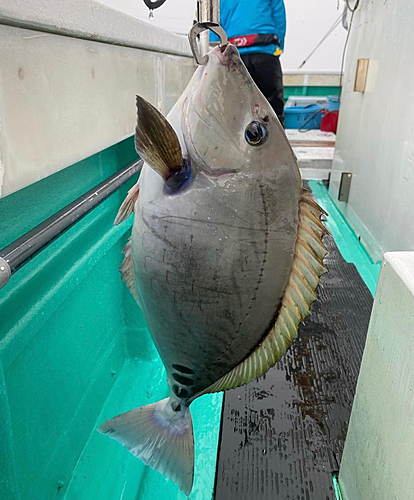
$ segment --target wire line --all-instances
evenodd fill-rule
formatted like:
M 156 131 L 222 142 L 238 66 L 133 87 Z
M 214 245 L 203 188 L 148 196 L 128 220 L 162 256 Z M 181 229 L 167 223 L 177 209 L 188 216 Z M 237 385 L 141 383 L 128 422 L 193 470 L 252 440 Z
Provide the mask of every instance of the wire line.
M 317 45 L 311 52 L 304 60 L 298 68 L 299 69 L 300 69 L 305 65 L 308 60 L 316 51 L 337 27 L 342 21 L 343 14 L 341 12 L 341 15 L 340 15 L 329 29 L 328 31 Z
M 359 6 L 360 0 L 357 0 L 352 10 L 349 5 L 349 0 L 345 0 L 345 2 L 348 8 L 351 12 L 351 17 L 346 38 L 342 55 L 341 68 L 340 74 L 339 91 L 339 99 L 341 99 L 342 95 L 342 89 L 343 75 L 346 50 L 350 34 L 354 16 L 355 12 Z
M 351 13 L 354 13 L 357 9 L 359 5 L 360 1 L 361 0 L 357 0 L 353 8 L 351 8 L 349 4 L 349 0 L 344 0 L 347 6 Z

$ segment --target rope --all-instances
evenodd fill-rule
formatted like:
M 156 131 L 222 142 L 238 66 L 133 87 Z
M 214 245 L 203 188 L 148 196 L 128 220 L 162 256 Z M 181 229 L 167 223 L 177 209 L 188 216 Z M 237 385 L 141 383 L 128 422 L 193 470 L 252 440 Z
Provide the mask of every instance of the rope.
M 316 124 L 317 124 L 316 120 L 316 116 L 324 110 L 321 109 L 316 111 L 315 111 L 311 117 L 305 122 L 299 130 L 299 132 L 308 132 L 308 131 L 316 128 Z M 313 120 L 314 118 L 315 120 L 315 124 L 312 128 L 306 129 L 305 130 L 305 126 Z

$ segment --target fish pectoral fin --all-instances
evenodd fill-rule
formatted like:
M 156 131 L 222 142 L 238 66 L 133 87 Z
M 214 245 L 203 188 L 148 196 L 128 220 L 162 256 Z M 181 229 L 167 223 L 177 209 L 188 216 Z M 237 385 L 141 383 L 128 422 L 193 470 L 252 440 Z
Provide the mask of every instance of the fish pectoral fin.
M 194 445 L 192 421 L 189 409 L 184 407 L 179 411 L 173 412 L 168 398 L 164 400 L 135 409 L 115 417 L 103 423 L 98 429 L 100 433 L 105 434 L 121 443 L 135 456 L 140 459 L 147 465 L 158 471 L 176 483 L 185 494 L 189 495 L 192 488 L 194 473 Z
M 129 190 L 127 195 L 118 212 L 113 225 L 118 225 L 124 221 L 133 213 L 135 204 L 138 198 L 139 194 L 139 181 Z
M 132 255 L 131 238 L 129 238 L 128 243 L 124 246 L 123 252 L 125 256 L 123 261 L 119 269 L 121 273 L 122 279 L 124 281 L 132 295 L 133 295 L 139 306 L 141 307 L 136 289 L 135 282 L 134 266 L 133 265 Z
M 327 250 L 322 240 L 323 235 L 330 234 L 320 220 L 321 214 L 328 215 L 309 197 L 309 192 L 303 191 L 299 205 L 299 222 L 294 257 L 291 270 L 275 323 L 266 336 L 250 355 L 237 366 L 201 393 L 196 395 L 193 399 L 203 394 L 217 392 L 238 387 L 262 375 L 278 361 L 296 337 L 299 325 L 310 312 L 310 305 L 316 298 L 316 290 L 320 282 L 320 277 L 326 270 L 322 262 Z
M 162 114 L 142 97 L 137 96 L 136 100 L 137 108 L 137 122 L 135 140 L 136 149 L 138 153 L 150 167 L 158 173 L 164 180 L 172 174 L 180 169 L 183 162 L 182 152 L 178 138 L 173 128 Z

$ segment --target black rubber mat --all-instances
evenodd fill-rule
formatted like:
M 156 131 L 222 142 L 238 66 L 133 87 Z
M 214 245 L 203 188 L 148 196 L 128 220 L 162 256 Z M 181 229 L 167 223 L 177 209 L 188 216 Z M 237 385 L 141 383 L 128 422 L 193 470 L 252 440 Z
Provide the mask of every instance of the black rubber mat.
M 240 388 L 226 392 L 224 398 L 215 488 L 215 500 L 335 500 L 332 473 L 338 470 L 342 454 L 373 301 L 372 297 L 355 267 L 344 260 L 331 236 L 326 236 L 324 240 L 329 252 L 324 262 L 329 272 L 322 277 L 323 288 L 319 287 L 318 300 L 311 306 L 311 314 L 300 328 L 298 337 L 281 360 L 260 379 Z

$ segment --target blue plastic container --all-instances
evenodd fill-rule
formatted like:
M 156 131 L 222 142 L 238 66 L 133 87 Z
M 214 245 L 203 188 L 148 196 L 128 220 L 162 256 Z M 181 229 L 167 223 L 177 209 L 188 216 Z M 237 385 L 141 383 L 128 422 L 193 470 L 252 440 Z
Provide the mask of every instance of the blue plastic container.
M 340 106 L 340 100 L 339 96 L 327 96 L 328 104 L 328 111 L 334 111 L 339 110 Z
M 321 112 L 324 108 L 318 105 L 313 104 L 306 106 L 300 106 L 288 107 L 284 109 L 285 119 L 285 129 L 304 129 L 308 130 L 313 129 L 320 129 L 320 127 L 322 116 Z

